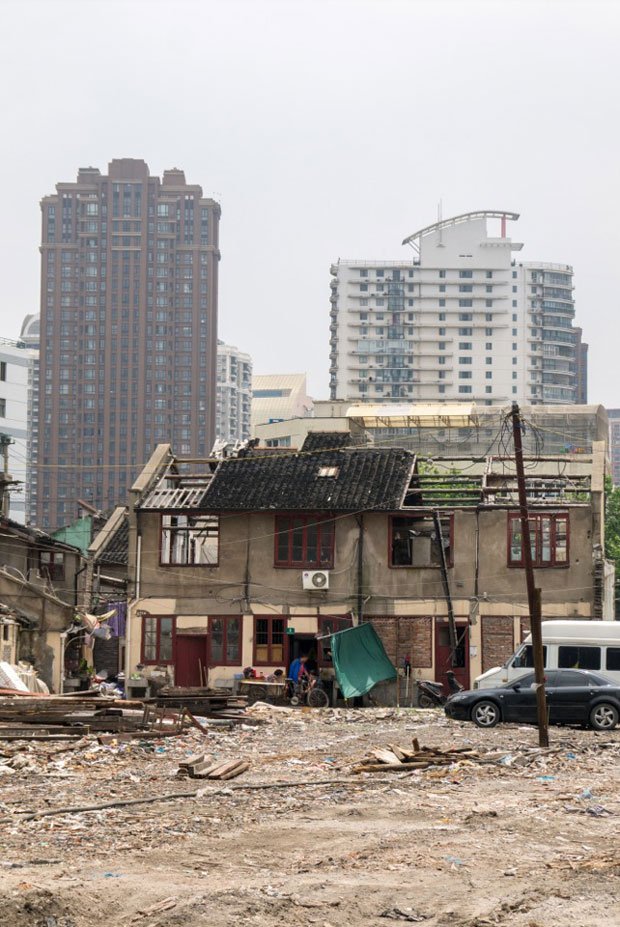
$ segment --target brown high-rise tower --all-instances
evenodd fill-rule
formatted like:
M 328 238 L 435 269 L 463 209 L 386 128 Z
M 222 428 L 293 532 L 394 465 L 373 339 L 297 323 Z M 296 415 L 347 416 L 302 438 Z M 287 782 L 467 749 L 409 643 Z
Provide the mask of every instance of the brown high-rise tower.
M 201 186 L 187 184 L 182 170 L 166 170 L 162 179 L 151 175 L 143 160 L 121 159 L 110 162 L 107 176 L 95 168 L 80 169 L 76 183 L 58 183 L 55 194 L 42 199 L 41 347 L 37 481 L 31 514 L 37 525 L 50 531 L 75 519 L 80 498 L 103 510 L 124 502 L 129 487 L 157 442 L 171 442 L 179 456 L 205 456 L 210 451 L 215 432 L 219 204 L 202 196 Z

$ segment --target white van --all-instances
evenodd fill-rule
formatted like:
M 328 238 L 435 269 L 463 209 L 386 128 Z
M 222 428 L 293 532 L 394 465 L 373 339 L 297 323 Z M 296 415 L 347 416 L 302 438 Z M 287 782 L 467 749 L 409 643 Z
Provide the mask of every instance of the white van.
M 572 668 L 597 671 L 620 686 L 620 621 L 560 620 L 542 621 L 542 633 L 545 669 Z M 518 678 L 534 666 L 531 635 L 528 635 L 523 643 L 503 666 L 490 669 L 475 679 L 474 688 L 487 688 L 499 686 Z

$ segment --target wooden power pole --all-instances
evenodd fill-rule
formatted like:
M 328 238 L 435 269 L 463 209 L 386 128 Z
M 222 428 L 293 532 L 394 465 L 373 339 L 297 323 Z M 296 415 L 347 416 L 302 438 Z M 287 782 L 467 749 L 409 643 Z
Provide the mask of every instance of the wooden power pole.
M 513 401 L 511 416 L 512 420 L 521 526 L 521 540 L 524 563 L 525 567 L 536 685 L 537 713 L 540 747 L 549 746 L 544 669 L 544 659 L 541 620 L 541 590 L 535 586 L 531 547 L 530 529 L 525 482 L 522 437 L 522 426 L 518 404 Z

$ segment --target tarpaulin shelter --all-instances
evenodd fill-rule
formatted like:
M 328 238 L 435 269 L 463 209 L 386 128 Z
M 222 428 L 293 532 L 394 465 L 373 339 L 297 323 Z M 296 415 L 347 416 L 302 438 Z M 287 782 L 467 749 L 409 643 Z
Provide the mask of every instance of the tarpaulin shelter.
M 397 672 L 387 655 L 381 641 L 371 623 L 365 623 L 333 634 L 330 641 L 334 668 L 339 687 L 345 699 L 363 695 L 369 691 L 379 682 L 396 678 Z

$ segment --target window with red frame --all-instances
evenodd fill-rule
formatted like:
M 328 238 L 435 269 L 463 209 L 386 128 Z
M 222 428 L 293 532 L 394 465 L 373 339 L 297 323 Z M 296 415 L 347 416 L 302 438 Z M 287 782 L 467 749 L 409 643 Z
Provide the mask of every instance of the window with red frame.
M 180 513 L 172 515 L 163 515 L 161 522 L 161 550 L 160 561 L 161 565 L 195 566 L 217 566 L 219 557 L 219 517 L 210 515 Z
M 65 578 L 64 555 L 62 552 L 54 551 L 39 551 L 39 561 L 40 571 L 53 582 L 61 581 Z
M 310 514 L 278 515 L 275 522 L 275 565 L 279 567 L 294 567 L 308 569 L 332 569 L 334 561 L 334 520 Z
M 209 617 L 209 631 L 210 661 L 211 665 L 241 665 L 241 638 L 242 616 L 237 616 Z
M 143 617 L 142 634 L 141 663 L 146 664 L 166 665 L 174 662 L 174 644 L 176 625 L 176 617 L 147 615 Z
M 254 617 L 254 664 L 285 665 L 285 651 L 286 619 L 271 617 Z
M 391 567 L 436 568 L 441 566 L 441 547 L 434 516 L 425 514 L 421 515 L 392 516 L 390 520 L 390 538 L 389 563 Z M 442 513 L 439 518 L 446 564 L 449 567 L 453 566 L 454 523 L 453 515 Z
M 529 515 L 529 525 L 533 567 L 537 568 L 554 567 L 567 567 L 569 563 L 569 513 L 543 513 Z M 510 513 L 508 517 L 508 565 L 513 566 L 524 566 L 521 521 L 519 513 Z

